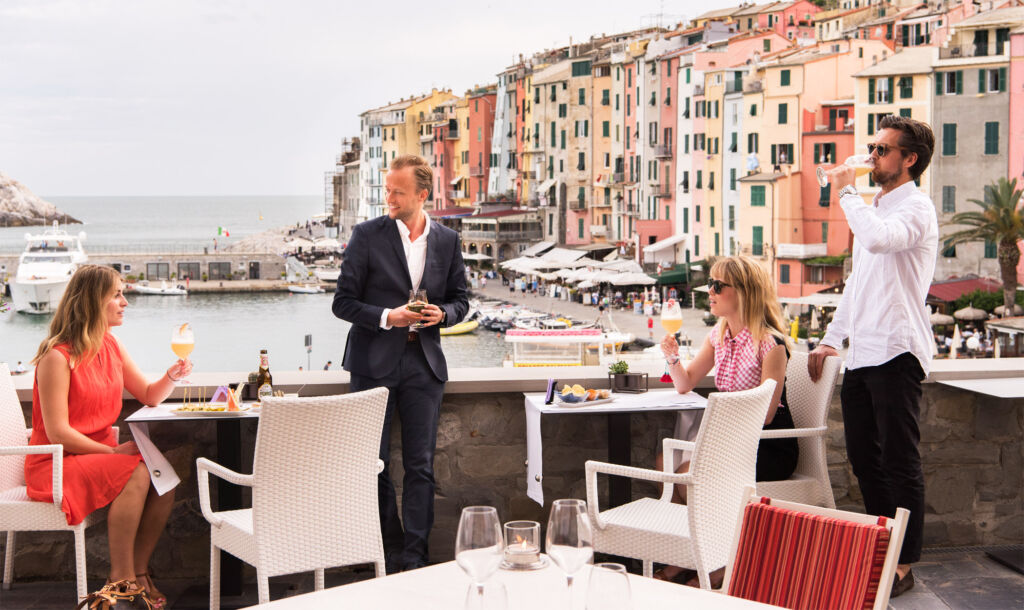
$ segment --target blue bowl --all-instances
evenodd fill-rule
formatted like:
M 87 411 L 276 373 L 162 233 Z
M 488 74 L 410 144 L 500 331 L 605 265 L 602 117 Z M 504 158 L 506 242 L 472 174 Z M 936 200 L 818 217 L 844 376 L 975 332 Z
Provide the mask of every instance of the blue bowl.
M 585 397 L 579 397 L 571 393 L 569 394 L 558 394 L 559 399 L 563 402 L 570 403 L 577 403 L 585 401 Z

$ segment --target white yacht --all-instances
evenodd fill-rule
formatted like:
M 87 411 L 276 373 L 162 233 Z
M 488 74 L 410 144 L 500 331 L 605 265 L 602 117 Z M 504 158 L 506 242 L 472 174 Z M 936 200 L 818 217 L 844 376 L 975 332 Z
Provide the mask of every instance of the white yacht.
M 82 232 L 76 236 L 68 234 L 55 220 L 52 226 L 37 234 L 26 234 L 27 247 L 20 258 L 16 275 L 11 285 L 11 295 L 16 311 L 33 314 L 48 314 L 55 311 L 70 279 L 79 266 L 88 261 L 82 246 L 86 234 Z

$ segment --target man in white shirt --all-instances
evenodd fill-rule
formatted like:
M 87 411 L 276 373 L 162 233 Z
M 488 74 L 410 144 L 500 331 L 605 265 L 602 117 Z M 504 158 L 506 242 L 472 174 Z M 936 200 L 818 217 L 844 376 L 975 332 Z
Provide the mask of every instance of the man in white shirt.
M 428 540 L 434 517 L 434 455 L 441 402 L 448 371 L 440 340 L 439 327 L 458 324 L 468 311 L 465 270 L 458 233 L 429 219 L 423 208 L 434 181 L 433 171 L 424 159 L 412 154 L 394 158 L 385 179 L 388 214 L 355 225 L 341 267 L 332 307 L 334 315 L 351 323 L 345 346 L 343 368 L 350 373 L 350 391 L 360 391 L 382 386 L 390 389 L 381 438 L 380 458 L 386 465 L 378 480 L 378 499 L 387 573 L 421 567 L 429 561 Z M 395 489 L 389 474 L 391 423 L 396 415 L 401 421 L 403 479 L 401 520 L 399 516 Z M 426 290 L 428 304 L 417 312 L 408 305 L 413 290 Z
M 868 146 L 875 167 L 871 177 L 881 188 L 871 205 L 866 205 L 854 186 L 855 169 L 842 167 L 831 176 L 854 238 L 853 269 L 838 308 L 819 347 L 810 353 L 809 372 L 813 380 L 820 378 L 823 360 L 836 355 L 845 338 L 850 341 L 841 396 L 848 457 L 859 484 L 868 514 L 894 516 L 897 506 L 911 511 L 891 596 L 897 597 L 915 584 L 909 566 L 920 558 L 924 517 L 924 480 L 918 448 L 921 383 L 930 370 L 932 334 L 925 299 L 933 275 L 938 247 L 938 230 L 935 209 L 930 198 L 915 188 L 914 182 L 929 164 L 934 147 L 934 136 L 929 126 L 909 118 L 889 115 L 882 120 L 874 143 Z

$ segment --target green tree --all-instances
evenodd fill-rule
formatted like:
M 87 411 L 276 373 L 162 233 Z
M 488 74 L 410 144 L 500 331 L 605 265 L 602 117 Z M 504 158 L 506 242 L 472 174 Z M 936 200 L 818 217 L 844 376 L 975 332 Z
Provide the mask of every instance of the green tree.
M 1019 207 L 1022 191 L 1016 188 L 1017 182 L 1015 177 L 1011 182 L 1001 177 L 998 182 L 986 186 L 984 200 L 968 200 L 980 207 L 982 211 L 973 211 L 956 213 L 945 226 L 964 226 L 969 227 L 946 235 L 944 239 L 947 247 L 961 243 L 990 241 L 997 244 L 997 256 L 1003 287 L 1004 316 L 1012 314 L 1017 284 L 1016 268 L 1020 260 L 1020 252 L 1016 243 L 1024 238 L 1024 213 Z

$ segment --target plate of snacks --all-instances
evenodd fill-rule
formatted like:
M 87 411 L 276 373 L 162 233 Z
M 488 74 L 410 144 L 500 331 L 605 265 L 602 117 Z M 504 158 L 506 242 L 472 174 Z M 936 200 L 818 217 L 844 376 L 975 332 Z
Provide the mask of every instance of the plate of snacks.
M 610 402 L 615 399 L 611 395 L 610 390 L 604 389 L 588 389 L 578 384 L 571 386 L 565 385 L 557 396 L 560 402 L 567 406 L 586 406 Z

